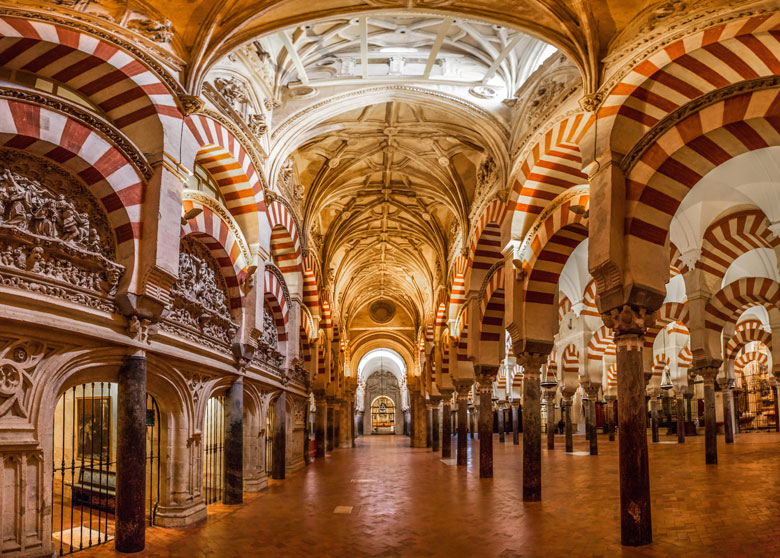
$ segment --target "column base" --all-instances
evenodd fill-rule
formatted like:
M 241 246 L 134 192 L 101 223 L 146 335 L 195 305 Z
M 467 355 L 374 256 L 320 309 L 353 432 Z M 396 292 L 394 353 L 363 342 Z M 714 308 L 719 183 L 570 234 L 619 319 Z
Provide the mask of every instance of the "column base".
M 207 516 L 206 506 L 201 500 L 200 502 L 182 505 L 166 506 L 159 506 L 155 518 L 155 526 L 170 528 L 181 528 L 188 527 L 206 520 Z
M 297 456 L 299 457 L 295 458 L 285 465 L 285 473 L 288 474 L 293 473 L 302 469 L 305 468 L 305 463 L 302 456 Z
M 254 493 L 259 492 L 267 488 L 268 484 L 268 476 L 264 474 L 255 478 L 249 479 L 245 477 L 244 480 L 243 491 L 247 493 Z

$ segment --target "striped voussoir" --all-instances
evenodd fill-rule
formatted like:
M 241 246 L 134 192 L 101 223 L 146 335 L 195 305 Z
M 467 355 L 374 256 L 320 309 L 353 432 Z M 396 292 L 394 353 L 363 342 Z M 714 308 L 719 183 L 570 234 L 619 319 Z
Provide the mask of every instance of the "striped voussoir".
M 196 162 L 210 172 L 219 186 L 227 208 L 241 226 L 250 243 L 258 231 L 256 212 L 265 212 L 264 195 L 262 189 L 260 173 L 255 168 L 250 157 L 244 147 L 229 130 L 216 121 L 204 115 L 192 115 L 185 120 L 188 129 L 201 149 L 196 158 Z M 248 216 L 254 216 L 254 220 Z
M 654 354 L 652 369 L 652 377 L 661 377 L 663 373 L 664 368 L 671 363 L 669 356 L 662 352 Z
M 626 234 L 637 241 L 628 248 L 634 253 L 641 254 L 665 243 L 670 223 L 685 195 L 710 171 L 734 157 L 750 151 L 780 144 L 780 89 L 766 89 L 735 96 L 707 106 L 683 119 L 661 135 L 642 154 L 630 170 L 626 182 L 627 211 L 626 216 Z
M 449 318 L 454 320 L 461 305 L 465 302 L 466 298 L 465 278 L 468 262 L 467 258 L 460 256 L 453 263 L 451 272 L 452 276 L 449 303 Z
M 279 202 L 272 202 L 268 208 L 268 215 L 271 228 L 271 251 L 279 268 L 286 275 L 303 271 L 300 241 L 295 223 L 287 208 Z
M 97 200 L 101 202 L 116 236 L 117 245 L 132 241 L 137 246 L 141 233 L 141 215 L 145 186 L 143 178 L 121 152 L 101 135 L 64 115 L 36 105 L 0 99 L 0 145 L 44 157 L 64 167 L 72 174 L 80 178 Z
M 558 365 L 557 360 L 557 352 L 553 349 L 548 355 L 547 363 L 548 367 L 557 370 Z
M 325 344 L 324 340 L 320 340 L 322 341 L 317 345 L 317 372 L 318 376 L 324 376 L 327 372 L 326 368 L 325 355 Z
M 127 52 L 90 34 L 50 23 L 13 17 L 0 17 L 0 67 L 29 73 L 64 85 L 90 101 L 95 108 L 145 151 L 162 150 L 163 132 L 169 118 L 173 124 L 180 122 L 182 116 L 169 89 L 155 74 Z
M 484 291 L 480 306 L 480 321 L 481 327 L 480 336 L 480 340 L 487 341 L 500 342 L 505 331 L 503 323 L 505 305 L 504 278 L 503 268 L 492 274 Z
M 286 327 L 288 319 L 289 306 L 282 286 L 276 276 L 266 269 L 264 277 L 264 299 L 271 311 L 277 328 L 278 340 L 281 342 L 287 340 L 287 332 Z
M 313 316 L 320 316 L 319 274 L 319 268 L 315 256 L 311 253 L 307 253 L 302 260 L 303 264 L 303 302 L 309 309 Z
M 669 324 L 675 322 L 680 326 L 685 327 L 684 332 L 688 333 L 687 325 L 689 320 L 689 307 L 687 302 L 665 302 L 657 312 L 654 325 L 647 329 L 644 336 L 644 347 L 648 349 L 652 350 L 656 338 L 660 331 Z
M 705 309 L 705 327 L 709 330 L 721 333 L 725 324 L 736 322 L 742 312 L 750 306 L 763 306 L 768 309 L 777 308 L 780 301 L 780 284 L 770 278 L 748 277 L 729 283 L 711 298 Z
M 457 338 L 457 362 L 469 362 L 469 339 L 468 324 L 466 323 L 467 311 L 463 311 L 461 314 L 461 324 L 459 328 L 459 334 Z
M 582 173 L 582 159 L 579 147 L 580 141 L 596 119 L 592 114 L 578 113 L 556 124 L 536 143 L 521 166 L 507 204 L 516 211 L 537 215 L 542 212 L 548 203 L 570 187 L 589 182 L 587 176 Z
M 321 327 L 327 331 L 333 328 L 333 324 L 331 314 L 330 302 L 327 300 L 322 300 L 321 303 L 323 312 L 322 316 Z
M 780 61 L 777 54 L 780 47 L 780 14 L 774 13 L 727 22 L 673 42 L 641 62 L 611 90 L 598 113 L 598 119 L 613 119 L 611 145 L 616 152 L 627 153 L 648 130 L 670 113 L 689 102 L 712 91 L 741 81 L 780 74 Z
M 773 249 L 780 245 L 780 240 L 769 230 L 769 222 L 764 213 L 759 210 L 745 210 L 723 217 L 709 226 L 704 235 L 700 259 L 695 266 L 718 279 L 723 278 L 728 268 L 739 256 L 753 249 L 762 248 Z
M 572 310 L 572 304 L 569 298 L 565 295 L 561 295 L 559 300 L 558 309 L 558 322 L 560 323 L 563 319 L 566 314 Z
M 692 352 L 690 348 L 690 344 L 688 342 L 681 350 L 678 354 L 677 358 L 677 362 L 678 368 L 685 369 L 689 369 L 692 365 L 693 361 L 693 357 Z
M 597 286 L 595 280 L 591 280 L 586 287 L 583 296 L 583 308 L 580 315 L 583 316 L 600 317 L 600 313 L 596 302 L 597 290 Z
M 686 264 L 683 262 L 681 253 L 674 243 L 670 243 L 670 279 L 678 275 L 687 273 L 689 270 Z
M 564 350 L 561 359 L 561 371 L 565 374 L 579 374 L 580 370 L 579 353 L 575 345 L 570 343 Z
M 442 361 L 441 370 L 442 374 L 449 374 L 450 370 L 450 356 L 449 343 L 445 342 L 442 345 L 442 352 L 441 350 L 442 357 Z
M 735 359 L 742 347 L 751 342 L 758 342 L 762 343 L 771 349 L 771 344 L 772 334 L 768 331 L 764 329 L 760 320 L 752 319 L 748 319 L 738 323 L 734 334 L 728 342 L 725 353 L 727 359 Z
M 615 361 L 608 366 L 606 380 L 607 388 L 616 388 L 618 379 L 617 376 L 617 365 Z
M 495 200 L 486 207 L 476 225 L 470 246 L 470 254 L 469 267 L 476 269 L 488 270 L 497 261 L 503 259 L 501 241 L 501 233 L 500 228 L 507 213 L 507 205 L 500 200 Z
M 447 315 L 446 311 L 447 309 L 445 303 L 440 303 L 437 310 L 435 321 L 435 326 L 438 328 L 446 326 L 447 320 Z
M 181 227 L 181 237 L 189 235 L 199 239 L 210 251 L 219 265 L 228 288 L 231 308 L 241 308 L 243 299 L 240 288 L 240 284 L 246 274 L 247 268 L 247 263 L 238 241 L 233 232 L 217 213 L 193 200 L 184 200 L 182 204 L 185 212 L 197 207 L 202 208 L 202 213 L 190 220 Z
M 755 350 L 751 351 L 744 351 L 735 359 L 734 370 L 736 374 L 744 374 L 744 368 L 749 364 L 756 361 L 761 366 L 768 366 L 769 360 L 767 353 L 761 350 Z
M 302 359 L 305 363 L 310 363 L 312 358 L 311 351 L 309 334 L 304 327 L 299 327 L 300 355 Z M 306 319 L 307 318 L 302 318 L 302 324 Z
M 586 352 L 586 356 L 588 360 L 602 360 L 608 356 L 616 357 L 616 347 L 614 343 L 614 338 L 611 330 L 605 326 L 601 326 L 592 336 L 588 344 Z
M 523 382 L 524 375 L 522 366 L 515 364 L 511 369 L 512 376 L 511 380 L 511 384 L 514 390 L 520 393 L 522 392 Z

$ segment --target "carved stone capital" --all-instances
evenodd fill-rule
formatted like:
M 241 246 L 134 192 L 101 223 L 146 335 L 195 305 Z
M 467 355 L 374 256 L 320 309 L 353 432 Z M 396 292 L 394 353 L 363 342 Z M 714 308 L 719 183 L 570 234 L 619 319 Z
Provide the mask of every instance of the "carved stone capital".
M 706 385 L 708 383 L 712 384 L 714 381 L 719 371 L 722 361 L 718 360 L 712 360 L 707 363 L 703 366 L 699 367 L 695 369 L 695 373 L 702 376 Z
M 589 382 L 586 382 L 581 385 L 583 389 L 590 399 L 595 400 L 596 396 L 597 396 L 600 385 Z
M 201 112 L 205 107 L 205 103 L 200 97 L 189 95 L 179 95 L 179 100 L 182 112 L 185 117 Z
M 517 356 L 518 361 L 523 366 L 524 372 L 524 379 L 539 379 L 542 365 L 546 363 L 549 355 L 547 354 L 533 353 L 524 352 Z
M 469 392 L 474 382 L 473 379 L 453 379 L 453 383 L 457 392 L 458 399 L 467 400 Z
M 606 326 L 612 330 L 617 344 L 619 338 L 623 336 L 643 336 L 646 330 L 654 325 L 656 316 L 655 312 L 641 307 L 633 307 L 629 305 L 624 305 L 619 308 L 614 308 L 603 314 L 602 318 Z
M 600 106 L 605 96 L 605 92 L 601 91 L 592 94 L 586 95 L 579 99 L 578 103 L 581 109 L 586 112 L 596 112 Z

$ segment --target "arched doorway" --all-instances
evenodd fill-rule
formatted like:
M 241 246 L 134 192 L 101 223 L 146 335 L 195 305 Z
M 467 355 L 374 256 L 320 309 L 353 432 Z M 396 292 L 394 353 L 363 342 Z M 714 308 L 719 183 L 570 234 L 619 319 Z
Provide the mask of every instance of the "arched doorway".
M 395 404 L 392 399 L 386 396 L 380 396 L 375 398 L 371 405 L 371 416 L 372 434 L 394 434 L 396 417 L 395 408 Z
M 53 418 L 54 438 L 53 442 L 52 525 L 52 536 L 55 552 L 61 556 L 108 542 L 114 538 L 117 477 L 116 466 L 117 444 L 117 405 L 118 385 L 112 382 L 90 382 L 69 387 L 58 399 Z M 160 410 L 154 397 L 147 393 L 146 424 L 146 507 L 148 524 L 153 526 L 159 502 L 161 457 Z

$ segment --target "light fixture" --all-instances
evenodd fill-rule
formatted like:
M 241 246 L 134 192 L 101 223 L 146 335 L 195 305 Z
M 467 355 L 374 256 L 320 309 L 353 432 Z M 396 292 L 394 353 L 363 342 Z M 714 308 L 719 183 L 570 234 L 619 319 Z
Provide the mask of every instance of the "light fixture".
M 545 373 L 540 384 L 542 388 L 547 389 L 554 389 L 557 385 L 557 379 L 554 373 L 551 373 L 549 365 L 548 367 L 547 365 Z
M 188 221 L 195 218 L 203 212 L 203 209 L 200 207 L 194 207 L 189 210 L 185 212 L 181 218 L 181 224 L 186 225 Z
M 660 385 L 660 389 L 667 391 L 673 388 L 673 384 L 670 375 L 670 371 L 668 363 L 668 358 L 666 354 L 666 350 L 667 330 L 665 325 L 663 330 L 664 334 L 664 354 L 663 352 L 664 363 L 665 363 L 662 375 L 662 380 Z

